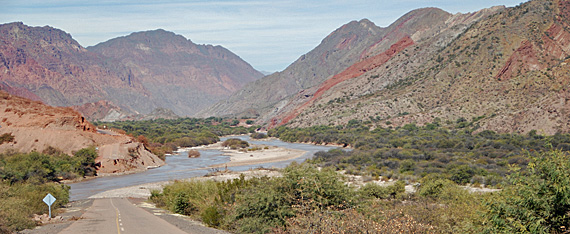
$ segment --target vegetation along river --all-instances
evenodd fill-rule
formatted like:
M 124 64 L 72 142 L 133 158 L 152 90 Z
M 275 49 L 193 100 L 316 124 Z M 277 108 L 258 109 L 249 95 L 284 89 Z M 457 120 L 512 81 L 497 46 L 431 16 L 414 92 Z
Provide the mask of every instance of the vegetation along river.
M 144 172 L 139 173 L 116 176 L 99 177 L 94 179 L 71 184 L 71 191 L 70 200 L 77 200 L 86 199 L 90 196 L 109 190 L 148 183 L 203 176 L 214 169 L 208 166 L 229 162 L 229 156 L 224 156 L 222 152 L 218 150 L 199 150 L 201 156 L 197 158 L 187 158 L 187 152 L 182 152 L 178 155 L 166 156 L 166 165 L 158 168 L 150 169 Z M 326 151 L 335 148 L 334 146 L 327 146 L 293 143 L 289 143 L 274 139 L 270 140 L 258 141 L 250 139 L 248 136 L 231 137 L 245 140 L 254 145 L 266 145 L 306 151 L 303 156 L 293 159 L 284 161 L 265 163 L 243 166 L 227 167 L 233 171 L 245 171 L 253 168 L 264 167 L 269 168 L 273 167 L 278 168 L 284 168 L 293 161 L 302 162 L 311 157 L 318 151 Z M 227 137 L 222 137 L 221 141 L 227 140 Z

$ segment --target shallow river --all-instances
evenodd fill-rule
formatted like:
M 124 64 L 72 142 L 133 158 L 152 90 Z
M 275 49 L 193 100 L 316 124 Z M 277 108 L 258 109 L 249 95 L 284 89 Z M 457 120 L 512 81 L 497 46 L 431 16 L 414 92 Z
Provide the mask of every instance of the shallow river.
M 126 175 L 102 177 L 77 183 L 71 184 L 71 191 L 70 200 L 76 200 L 85 199 L 92 195 L 105 191 L 130 186 L 138 185 L 147 183 L 164 181 L 202 176 L 213 170 L 205 168 L 211 165 L 221 164 L 229 161 L 229 156 L 223 156 L 219 150 L 199 150 L 202 156 L 196 158 L 188 158 L 185 152 L 179 154 L 165 157 L 167 165 L 139 173 Z M 257 141 L 250 139 L 249 136 L 241 136 L 232 138 L 239 138 L 243 140 L 247 140 L 250 144 L 275 146 L 308 151 L 302 156 L 295 159 L 285 161 L 232 167 L 227 168 L 234 171 L 243 171 L 255 168 L 262 167 L 271 168 L 269 167 L 284 168 L 293 161 L 302 162 L 308 158 L 312 157 L 315 152 L 329 150 L 335 148 L 331 146 L 320 146 L 307 144 L 287 143 L 279 140 Z M 225 137 L 220 139 L 224 142 Z

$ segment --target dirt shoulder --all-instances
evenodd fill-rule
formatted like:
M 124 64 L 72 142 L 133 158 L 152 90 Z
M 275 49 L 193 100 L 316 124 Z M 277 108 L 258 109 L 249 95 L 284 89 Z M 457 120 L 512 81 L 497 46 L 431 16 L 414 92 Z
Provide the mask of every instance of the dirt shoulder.
M 58 209 L 56 216 L 42 225 L 37 227 L 33 229 L 24 230 L 17 233 L 34 234 L 55 234 L 60 232 L 66 228 L 73 223 L 73 221 L 80 219 L 87 209 L 93 204 L 93 200 L 89 199 L 85 200 L 74 201 L 69 203 L 63 208 Z

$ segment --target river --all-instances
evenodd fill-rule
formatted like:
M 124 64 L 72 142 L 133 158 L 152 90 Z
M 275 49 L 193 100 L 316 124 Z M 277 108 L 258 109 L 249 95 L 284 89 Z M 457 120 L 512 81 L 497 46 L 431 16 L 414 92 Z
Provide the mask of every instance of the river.
M 98 193 L 114 189 L 148 183 L 203 176 L 214 169 L 207 169 L 208 166 L 225 163 L 229 161 L 229 156 L 223 156 L 221 151 L 217 150 L 199 150 L 202 156 L 196 158 L 188 158 L 185 152 L 179 154 L 165 157 L 167 165 L 158 168 L 150 169 L 144 172 L 125 175 L 100 177 L 93 179 L 71 184 L 70 200 L 78 200 L 87 198 Z M 303 156 L 294 159 L 279 162 L 265 163 L 244 166 L 228 167 L 231 171 L 245 171 L 254 168 L 264 167 L 269 168 L 273 167 L 278 168 L 284 168 L 293 161 L 302 162 L 311 157 L 318 151 L 325 151 L 336 148 L 332 146 L 324 146 L 307 144 L 289 143 L 274 139 L 261 141 L 250 139 L 249 136 L 238 136 L 233 138 L 239 138 L 255 145 L 267 145 L 307 151 Z M 229 137 L 222 137 L 222 142 Z

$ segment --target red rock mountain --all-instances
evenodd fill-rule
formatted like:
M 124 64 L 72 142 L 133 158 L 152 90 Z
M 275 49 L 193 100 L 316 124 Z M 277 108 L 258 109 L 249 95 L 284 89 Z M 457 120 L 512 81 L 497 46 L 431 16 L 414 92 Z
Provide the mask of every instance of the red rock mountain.
M 344 123 L 354 118 L 351 114 L 333 111 L 330 104 L 335 103 L 343 105 L 344 101 L 368 95 L 400 79 L 404 79 L 421 69 L 421 65 L 429 61 L 431 57 L 447 45 L 458 35 L 465 31 L 470 25 L 496 12 L 505 9 L 502 7 L 496 7 L 473 13 L 452 15 L 440 9 L 434 8 L 425 8 L 411 11 L 386 28 L 384 36 L 376 43 L 363 52 L 360 60 L 341 72 L 317 86 L 304 90 L 299 94 L 288 99 L 288 103 L 277 111 L 262 116 L 263 121 L 270 119 L 270 127 L 288 123 L 299 115 L 322 116 L 336 115 L 342 113 L 342 117 L 337 116 L 330 119 L 314 120 L 313 124 Z M 312 110 L 316 102 L 321 107 L 319 111 Z M 312 109 L 305 113 L 306 109 Z
M 370 93 L 415 71 L 435 54 L 475 22 L 505 8 L 497 7 L 473 13 L 453 15 L 437 8 L 427 8 L 411 11 L 386 28 L 377 27 L 369 20 L 353 21 L 336 30 L 323 40 L 319 46 L 300 58 L 283 71 L 269 76 L 250 84 L 227 99 L 216 104 L 200 113 L 201 116 L 220 115 L 246 115 L 259 114 L 259 123 L 269 123 L 269 127 L 287 123 L 301 115 L 307 115 L 305 109 L 310 108 L 324 96 L 328 98 L 330 89 L 351 86 L 350 90 L 334 91 L 334 98 L 339 98 L 337 94 L 351 92 L 354 97 L 361 95 L 357 92 Z M 336 119 L 319 121 L 319 115 L 329 114 L 333 116 L 339 114 L 322 107 L 304 125 L 337 123 Z M 379 73 L 374 84 L 363 84 L 352 80 L 380 68 L 386 69 L 386 73 Z M 403 61 L 406 56 L 414 61 Z
M 153 31 L 139 32 L 123 37 L 116 38 L 86 49 L 90 51 L 115 59 L 124 63 L 150 93 L 153 100 L 157 106 L 170 109 L 179 115 L 192 115 L 218 101 L 227 97 L 247 84 L 264 76 L 230 51 L 220 46 L 202 45 L 197 45 L 182 36 L 159 29 Z
M 439 23 L 431 23 L 436 27 L 441 24 L 441 30 L 418 37 L 417 33 L 426 33 L 430 29 L 406 33 L 415 43 L 398 52 L 383 63 L 377 63 L 375 67 L 350 72 L 351 68 L 344 71 L 353 74 L 350 78 L 317 93 L 318 88 L 304 90 L 302 95 L 297 95 L 271 119 L 276 123 L 286 123 L 292 127 L 337 124 L 343 124 L 353 120 L 359 120 L 371 126 L 400 126 L 410 123 L 421 125 L 426 123 L 455 124 L 458 119 L 467 119 L 479 131 L 487 129 L 502 132 L 513 132 L 526 133 L 535 129 L 541 134 L 554 134 L 558 132 L 569 132 L 570 94 L 568 90 L 570 83 L 570 0 L 533 0 L 515 7 L 504 9 L 490 9 L 471 14 L 455 15 Z M 371 54 L 385 53 L 386 47 Z M 352 66 L 365 62 L 370 55 Z M 399 44 L 395 42 L 389 42 L 390 47 Z M 313 100 L 313 94 L 319 96 Z
M 382 38 L 384 30 L 368 20 L 364 19 L 360 21 L 353 21 L 339 28 L 326 37 L 318 46 L 308 53 L 302 56 L 283 71 L 275 73 L 249 84 L 225 100 L 197 114 L 202 117 L 232 115 L 256 115 L 277 109 L 281 106 L 279 102 L 302 90 L 319 84 L 331 76 L 345 69 L 359 60 L 363 52 Z
M 0 24 L 0 89 L 35 100 L 40 100 L 47 104 L 57 106 L 69 106 L 106 100 L 119 104 L 129 111 L 152 109 L 147 106 L 149 94 L 142 85 L 132 74 L 128 68 L 112 60 L 87 50 L 80 45 L 68 34 L 60 30 L 49 27 L 29 27 L 21 23 Z
M 71 155 L 75 151 L 92 146 L 98 147 L 98 157 L 96 161 L 101 163 L 100 173 L 109 173 L 145 170 L 149 167 L 164 165 L 164 162 L 155 155 L 149 152 L 141 143 L 135 142 L 132 137 L 118 134 L 103 134 L 96 131 L 94 126 L 85 120 L 81 114 L 68 107 L 52 107 L 39 102 L 11 95 L 4 91 L 0 91 L 0 134 L 10 134 L 15 137 L 13 141 L 0 144 L 0 153 L 12 150 L 20 152 L 42 151 L 51 146 Z
M 229 51 L 219 46 L 197 45 L 179 35 L 162 30 L 134 33 L 126 37 L 117 38 L 87 49 L 78 44 L 69 34 L 51 27 L 29 27 L 21 23 L 0 24 L 0 88 L 14 94 L 56 106 L 78 106 L 78 110 L 88 109 L 89 116 L 94 118 L 146 114 L 158 108 L 167 108 L 180 115 L 190 115 L 227 96 L 247 83 L 263 76 L 248 64 Z M 91 112 L 97 109 L 104 112 Z

